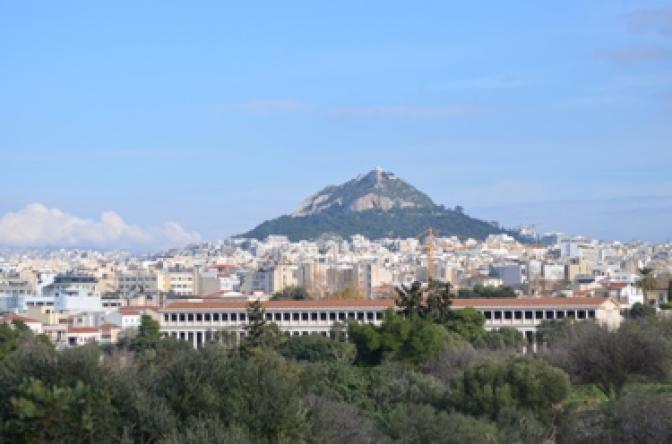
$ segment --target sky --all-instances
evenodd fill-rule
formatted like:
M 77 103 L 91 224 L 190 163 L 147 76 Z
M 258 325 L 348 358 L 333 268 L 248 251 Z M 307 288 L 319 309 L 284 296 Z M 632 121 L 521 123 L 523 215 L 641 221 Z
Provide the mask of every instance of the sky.
M 292 212 L 306 196 L 381 165 L 447 206 L 462 205 L 468 214 L 511 227 L 523 224 L 603 239 L 668 241 L 672 233 L 672 1 L 614 0 L 422 2 L 208 2 L 138 1 L 96 2 L 0 1 L 0 246 L 93 246 L 105 248 L 160 248 L 197 240 L 219 239 L 246 231 L 266 219 Z

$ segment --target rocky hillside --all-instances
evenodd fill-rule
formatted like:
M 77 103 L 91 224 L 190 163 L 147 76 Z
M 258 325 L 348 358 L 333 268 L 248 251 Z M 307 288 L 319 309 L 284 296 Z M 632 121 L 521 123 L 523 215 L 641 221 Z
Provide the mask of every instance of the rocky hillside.
M 469 216 L 460 211 L 448 209 L 434 203 L 431 198 L 392 173 L 377 168 L 365 175 L 361 175 L 339 186 L 329 186 L 303 201 L 293 214 L 266 221 L 240 237 L 261 239 L 274 234 L 288 236 L 291 240 L 314 239 L 326 233 L 346 237 L 356 234 L 360 234 L 372 239 L 387 237 L 414 237 L 431 226 L 441 236 L 455 235 L 463 238 L 470 237 L 483 239 L 490 234 L 501 233 L 505 231 L 495 225 Z

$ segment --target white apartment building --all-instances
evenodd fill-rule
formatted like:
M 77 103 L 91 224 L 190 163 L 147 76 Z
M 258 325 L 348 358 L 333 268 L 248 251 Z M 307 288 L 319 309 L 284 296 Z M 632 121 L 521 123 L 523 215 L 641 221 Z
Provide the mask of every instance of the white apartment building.
M 97 281 L 95 277 L 83 274 L 69 273 L 56 275 L 52 283 L 43 288 L 43 296 L 53 297 L 54 301 L 54 309 L 62 311 L 102 311 L 102 306 L 101 297 L 96 291 L 96 285 Z
M 543 279 L 551 281 L 561 281 L 565 279 L 565 266 L 562 264 L 543 264 Z
M 159 278 L 159 291 L 171 292 L 176 295 L 181 296 L 190 296 L 196 294 L 197 279 L 193 270 L 171 270 L 163 273 Z
M 326 300 L 304 301 L 263 301 L 267 321 L 276 323 L 281 330 L 291 335 L 304 335 L 315 334 L 328 335 L 337 324 L 351 321 L 366 322 L 378 325 L 382 322 L 386 310 L 394 308 L 394 301 L 390 299 L 380 300 Z M 244 336 L 244 328 L 247 323 L 247 302 L 240 301 L 214 301 L 192 300 L 174 302 L 160 311 L 161 330 L 164 335 L 191 342 L 196 347 L 201 346 L 216 336 L 216 332 L 226 332 L 238 337 Z
M 144 270 L 130 270 L 128 271 L 117 273 L 117 290 L 123 295 L 132 295 L 140 293 L 151 294 L 158 292 L 158 279 L 156 273 Z

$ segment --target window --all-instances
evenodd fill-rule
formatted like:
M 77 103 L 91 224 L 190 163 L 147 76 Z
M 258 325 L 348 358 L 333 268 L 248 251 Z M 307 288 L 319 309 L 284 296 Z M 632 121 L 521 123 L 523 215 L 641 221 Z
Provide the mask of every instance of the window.
M 501 320 L 502 318 L 502 312 L 500 311 L 495 311 L 494 314 L 495 319 L 497 320 Z
M 291 314 L 286 312 L 284 313 L 283 314 L 283 320 L 286 321 L 290 321 L 291 315 Z
M 588 318 L 591 319 L 595 319 L 595 311 L 593 310 L 589 310 L 588 313 Z
M 164 316 L 163 317 L 165 322 L 168 322 L 169 320 L 169 316 L 168 314 L 164 314 Z
M 574 310 L 571 310 L 567 311 L 567 317 L 571 318 L 575 318 L 576 316 L 576 314 Z
M 350 319 L 355 319 L 355 313 L 353 312 L 348 312 L 347 316 L 349 320 Z
M 292 316 L 292 320 L 295 321 L 299 321 L 300 317 L 300 314 L 298 313 L 293 313 Z
M 380 312 L 376 312 L 376 319 L 378 320 L 382 320 L 384 315 L 384 313 L 379 311 Z
M 178 314 L 174 313 L 172 314 L 171 315 L 171 319 L 173 322 L 177 321 L 177 315 Z
M 374 318 L 374 313 L 372 312 L 367 312 L 367 320 L 373 320 Z
M 508 320 L 511 320 L 512 318 L 512 312 L 510 311 L 505 311 L 504 314 L 504 318 Z
M 492 319 L 492 312 L 488 310 L 489 311 L 484 311 L 483 314 L 485 318 L 485 319 L 489 320 Z
M 543 311 L 535 311 L 535 319 L 543 319 Z
M 213 313 L 212 315 L 213 321 L 219 321 L 219 313 Z
M 555 319 L 554 312 L 554 311 L 549 310 L 547 311 L 546 312 L 546 319 L 550 320 Z
M 201 313 L 197 313 L 196 316 L 196 321 L 200 322 L 200 321 L 204 320 L 202 319 L 202 315 Z
M 365 315 L 364 312 L 358 312 L 357 315 L 357 319 L 359 320 L 363 320 Z
M 336 320 L 336 313 L 334 312 L 330 312 L 329 315 L 329 320 L 334 321 Z
M 341 312 L 339 312 L 338 314 L 338 318 L 339 322 L 341 320 L 345 320 L 345 313 Z
M 271 321 L 273 320 L 273 314 L 271 313 L 266 313 L 265 316 L 266 320 Z
M 237 321 L 237 313 L 231 313 L 230 316 L 231 321 Z
M 533 312 L 531 311 L 525 311 L 525 319 L 528 320 L 533 319 Z
M 240 321 L 245 321 L 246 319 L 246 313 L 240 313 L 239 316 Z
M 321 312 L 320 315 L 320 320 L 322 321 L 326 321 L 327 319 L 327 313 L 325 312 Z
M 584 310 L 580 310 L 576 313 L 578 314 L 578 319 L 585 319 L 586 317 L 586 311 Z
M 565 313 L 562 311 L 557 311 L 556 316 L 557 319 L 563 319 L 565 317 Z
M 281 313 L 277 312 L 279 313 L 274 313 L 274 317 L 275 321 L 281 321 L 282 319 L 282 313 Z
M 193 322 L 194 318 L 194 315 L 191 313 L 190 312 L 187 316 L 187 320 L 191 322 Z
M 310 316 L 311 316 L 311 320 L 313 321 L 317 321 L 318 319 L 318 313 L 316 312 L 312 312 Z
M 304 321 L 308 321 L 309 319 L 309 313 L 305 312 L 301 313 L 301 320 Z
M 515 311 L 514 314 L 515 319 L 519 320 L 522 319 L 523 315 L 522 311 Z
M 204 313 L 204 319 L 205 321 L 209 321 L 211 320 L 211 316 L 210 313 L 206 313 L 205 315 Z
M 222 321 L 228 321 L 228 313 L 222 313 L 221 316 Z

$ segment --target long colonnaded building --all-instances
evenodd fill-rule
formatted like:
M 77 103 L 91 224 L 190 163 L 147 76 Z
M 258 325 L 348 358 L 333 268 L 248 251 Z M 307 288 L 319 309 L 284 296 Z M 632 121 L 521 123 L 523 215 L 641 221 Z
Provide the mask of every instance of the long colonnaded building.
M 455 298 L 452 304 L 453 310 L 471 307 L 481 312 L 485 318 L 485 328 L 492 331 L 506 326 L 515 328 L 525 335 L 531 342 L 537 329 L 543 321 L 570 318 L 580 320 L 593 320 L 611 328 L 616 328 L 622 320 L 619 304 L 608 298 L 587 297 L 547 297 L 543 298 Z M 324 300 L 309 301 L 262 301 L 267 321 L 277 324 L 280 330 L 290 335 L 309 335 L 314 334 L 329 335 L 335 326 L 352 321 L 380 325 L 387 311 L 397 309 L 393 299 L 356 300 Z M 161 330 L 164 336 L 189 341 L 195 347 L 199 347 L 210 341 L 223 331 L 238 338 L 245 335 L 245 327 L 248 323 L 247 314 L 248 303 L 244 301 L 218 301 L 193 299 L 173 302 L 161 310 Z

